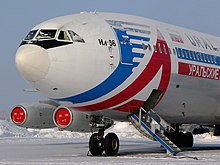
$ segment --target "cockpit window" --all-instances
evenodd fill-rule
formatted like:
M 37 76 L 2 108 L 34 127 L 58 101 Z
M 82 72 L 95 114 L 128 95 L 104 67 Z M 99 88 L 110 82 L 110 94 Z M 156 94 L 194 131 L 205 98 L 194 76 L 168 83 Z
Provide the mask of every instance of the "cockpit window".
M 36 30 L 31 30 L 19 46 L 26 44 L 34 44 L 42 47 L 46 49 L 69 45 L 74 43 L 75 42 L 81 43 L 85 43 L 85 42 L 82 37 L 81 37 L 77 34 L 71 30 L 57 29 L 40 29 Z
M 82 38 L 77 34 L 71 30 L 68 30 L 69 33 L 71 38 L 74 42 L 84 42 L 82 43 L 86 42 L 82 39 L 84 38 Z
M 68 32 L 62 31 L 60 31 L 58 38 L 60 40 L 70 41 L 70 39 L 67 33 Z
M 36 39 L 40 40 L 47 39 L 51 39 L 55 38 L 55 37 L 57 30 L 40 30 L 36 38 Z
M 36 34 L 38 30 L 34 30 L 30 31 L 27 35 L 24 40 L 29 40 L 33 39 Z

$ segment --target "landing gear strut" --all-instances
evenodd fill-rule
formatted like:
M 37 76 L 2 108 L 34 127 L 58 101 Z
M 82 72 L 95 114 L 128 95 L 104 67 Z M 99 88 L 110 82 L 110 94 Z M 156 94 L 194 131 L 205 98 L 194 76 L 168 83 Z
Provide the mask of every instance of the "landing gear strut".
M 89 143 L 89 149 L 92 155 L 94 156 L 98 156 L 103 154 L 103 151 L 105 151 L 105 154 L 108 156 L 113 156 L 117 155 L 119 148 L 119 140 L 116 134 L 114 133 L 109 133 L 104 137 L 104 129 L 100 129 L 98 133 L 94 133 L 90 138 Z
M 195 135 L 199 134 L 208 133 L 210 132 L 208 128 L 203 128 L 201 125 L 199 128 L 195 128 L 193 131 L 194 136 Z

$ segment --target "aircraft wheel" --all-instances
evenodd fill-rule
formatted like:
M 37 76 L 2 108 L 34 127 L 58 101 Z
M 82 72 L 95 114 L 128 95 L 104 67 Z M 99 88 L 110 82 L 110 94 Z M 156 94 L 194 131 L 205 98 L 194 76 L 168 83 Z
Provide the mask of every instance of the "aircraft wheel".
M 193 136 L 191 132 L 187 132 L 187 134 L 186 132 L 184 136 L 185 136 L 184 140 L 185 138 L 185 147 L 189 148 L 193 146 L 193 142 L 194 142 Z
M 108 133 L 105 138 L 104 143 L 104 149 L 107 156 L 113 156 L 117 155 L 119 148 L 119 140 L 116 134 L 114 133 Z
M 177 132 L 176 137 L 176 145 L 180 148 L 184 148 L 185 146 L 185 142 L 184 144 L 185 138 L 185 134 L 182 132 Z
M 185 148 L 185 147 L 189 148 L 193 146 L 193 137 L 192 133 L 188 132 L 184 134 L 183 132 L 170 132 L 172 133 L 168 133 L 166 136 L 178 147 L 181 148 Z
M 100 137 L 98 133 L 94 133 L 90 138 L 89 143 L 89 149 L 91 153 L 93 156 L 97 156 L 102 155 L 104 149 L 103 148 L 103 137 Z
M 220 136 L 220 125 L 215 125 L 214 130 L 214 136 Z
M 169 133 L 167 137 L 174 143 L 177 147 L 182 148 L 184 147 L 184 142 L 183 144 L 184 140 L 184 133 L 180 132 L 173 132 Z

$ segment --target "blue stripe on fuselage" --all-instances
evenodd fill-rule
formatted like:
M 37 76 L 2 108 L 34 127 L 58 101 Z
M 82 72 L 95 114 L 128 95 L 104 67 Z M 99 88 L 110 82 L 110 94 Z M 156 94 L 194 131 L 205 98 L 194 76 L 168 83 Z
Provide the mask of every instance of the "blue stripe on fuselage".
M 95 87 L 87 91 L 77 95 L 71 97 L 59 99 L 55 100 L 62 101 L 68 101 L 74 103 L 81 103 L 93 100 L 103 96 L 107 94 L 122 84 L 133 72 L 133 68 L 138 66 L 140 62 L 133 62 L 134 57 L 135 58 L 143 58 L 144 54 L 137 53 L 132 51 L 133 48 L 138 48 L 143 49 L 143 46 L 139 44 L 132 44 L 130 43 L 130 39 L 140 40 L 143 41 L 147 41 L 147 43 L 150 39 L 151 38 L 135 36 L 131 35 L 127 35 L 125 30 L 121 30 L 116 28 L 113 28 L 118 39 L 118 44 L 121 51 L 121 60 L 119 64 L 113 73 L 106 79 L 101 83 Z M 125 38 L 123 38 L 123 36 L 128 36 L 128 38 L 125 42 Z

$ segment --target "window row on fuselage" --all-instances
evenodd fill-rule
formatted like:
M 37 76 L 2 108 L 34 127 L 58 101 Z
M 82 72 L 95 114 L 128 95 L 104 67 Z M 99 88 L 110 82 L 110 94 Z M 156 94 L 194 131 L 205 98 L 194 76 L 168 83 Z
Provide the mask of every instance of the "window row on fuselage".
M 179 59 L 183 59 L 193 61 L 204 63 L 217 65 L 220 66 L 220 61 L 218 56 L 209 54 L 196 51 L 180 48 L 175 47 L 175 48 L 172 49 L 168 47 L 168 48 L 163 44 L 159 44 L 156 46 L 157 45 L 153 45 L 153 51 L 156 52 L 167 54 L 172 54 L 176 55 Z M 150 51 L 152 50 L 151 46 L 152 45 L 148 44 L 148 47 Z
M 189 49 L 177 48 L 176 46 L 175 50 L 176 49 L 177 56 L 178 58 L 187 60 L 199 62 L 203 63 L 212 64 L 220 66 L 219 58 L 218 56 L 209 54 L 196 51 L 188 50 Z

